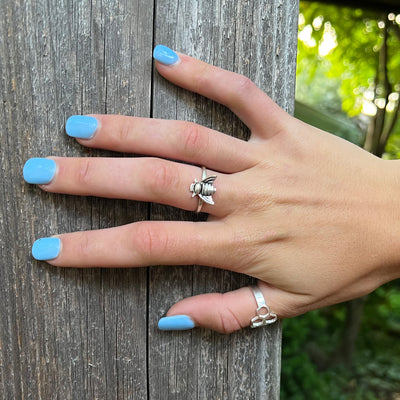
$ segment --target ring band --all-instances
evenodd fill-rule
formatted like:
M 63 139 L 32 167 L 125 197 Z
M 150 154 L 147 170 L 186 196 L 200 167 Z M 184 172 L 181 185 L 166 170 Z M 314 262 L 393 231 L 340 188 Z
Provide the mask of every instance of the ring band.
M 204 202 L 205 202 L 211 205 L 215 204 L 213 200 L 212 195 L 216 192 L 216 188 L 213 185 L 213 183 L 217 177 L 215 175 L 207 177 L 206 169 L 203 165 L 202 170 L 202 174 L 201 181 L 194 180 L 194 181 L 190 186 L 190 190 L 192 193 L 192 197 L 198 196 L 198 205 L 196 211 L 198 214 L 201 210 Z
M 200 213 L 201 210 L 204 202 L 199 196 L 198 198 L 198 205 L 196 211 L 196 213 Z M 201 181 L 203 181 L 206 177 L 206 171 L 205 167 L 202 167 L 202 174 Z M 196 180 L 195 178 L 195 182 L 196 184 Z M 193 195 L 192 196 L 193 198 Z
M 257 305 L 257 309 L 256 311 L 257 315 L 251 319 L 251 328 L 255 328 L 267 325 L 272 324 L 277 321 L 278 318 L 276 313 L 271 312 L 269 306 L 265 303 L 265 299 L 260 289 L 255 285 L 250 286 L 253 292 Z

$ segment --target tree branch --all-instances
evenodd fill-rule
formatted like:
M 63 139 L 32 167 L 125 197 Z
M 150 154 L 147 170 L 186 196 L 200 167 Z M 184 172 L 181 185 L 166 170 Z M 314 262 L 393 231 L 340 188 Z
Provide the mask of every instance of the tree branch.
M 383 153 L 386 146 L 388 140 L 396 124 L 396 123 L 400 116 L 400 92 L 396 92 L 399 96 L 394 110 L 393 112 L 393 116 L 390 122 L 386 128 L 384 130 L 381 137 L 381 141 L 380 146 L 382 150 L 382 154 Z

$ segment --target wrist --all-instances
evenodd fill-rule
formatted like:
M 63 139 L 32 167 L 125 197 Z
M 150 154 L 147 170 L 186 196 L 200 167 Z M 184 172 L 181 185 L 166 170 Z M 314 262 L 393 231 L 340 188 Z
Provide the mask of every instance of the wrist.
M 382 212 L 385 217 L 381 222 L 381 230 L 383 235 L 386 239 L 385 249 L 387 253 L 386 262 L 387 277 L 386 281 L 389 281 L 400 278 L 400 160 L 382 160 L 383 167 L 382 178 L 383 188 L 381 185 L 383 200 L 381 204 L 382 208 Z

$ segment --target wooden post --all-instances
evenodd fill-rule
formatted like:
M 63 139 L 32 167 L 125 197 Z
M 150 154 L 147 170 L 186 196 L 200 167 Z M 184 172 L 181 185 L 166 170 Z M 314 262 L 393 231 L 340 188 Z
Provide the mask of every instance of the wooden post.
M 60 269 L 32 259 L 29 249 L 36 238 L 69 231 L 104 228 L 147 219 L 193 219 L 197 216 L 171 208 L 132 202 L 49 194 L 23 182 L 22 166 L 29 157 L 62 156 L 107 156 L 111 153 L 83 148 L 64 133 L 65 120 L 69 115 L 92 113 L 118 113 L 138 116 L 190 120 L 245 139 L 248 131 L 230 112 L 208 100 L 174 87 L 153 71 L 151 54 L 155 44 L 163 44 L 224 68 L 247 75 L 288 111 L 293 111 L 298 0 L 212 0 L 159 0 L 152 2 L 144 0 L 52 0 L 44 1 L 0 0 L 2 15 L 0 19 L 0 87 L 2 99 L 0 118 L 1 173 L 0 212 L 1 245 L 0 297 L 0 398 L 11 399 L 279 399 L 281 329 L 279 324 L 262 329 L 249 329 L 227 336 L 200 329 L 179 333 L 158 332 L 156 323 L 173 303 L 184 297 L 206 292 L 231 290 L 250 283 L 247 277 L 203 267 L 158 267 L 134 269 Z

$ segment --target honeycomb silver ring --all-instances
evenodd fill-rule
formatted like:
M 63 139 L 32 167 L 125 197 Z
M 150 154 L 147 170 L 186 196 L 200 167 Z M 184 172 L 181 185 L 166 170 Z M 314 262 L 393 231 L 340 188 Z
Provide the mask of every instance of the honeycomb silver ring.
M 189 189 L 193 197 L 198 196 L 198 203 L 196 211 L 197 213 L 201 212 L 202 207 L 204 203 L 210 204 L 211 205 L 215 205 L 214 201 L 212 197 L 214 193 L 218 190 L 212 185 L 217 177 L 216 175 L 211 176 L 207 177 L 207 172 L 205 167 L 203 165 L 202 170 L 202 174 L 200 182 L 195 179 L 191 184 Z
M 251 325 L 250 323 L 251 328 L 255 328 L 267 325 L 272 324 L 277 321 L 278 318 L 276 313 L 271 312 L 269 306 L 266 304 L 265 299 L 261 291 L 258 286 L 252 285 L 254 286 L 250 286 L 253 292 L 257 305 L 256 316 L 251 319 Z

